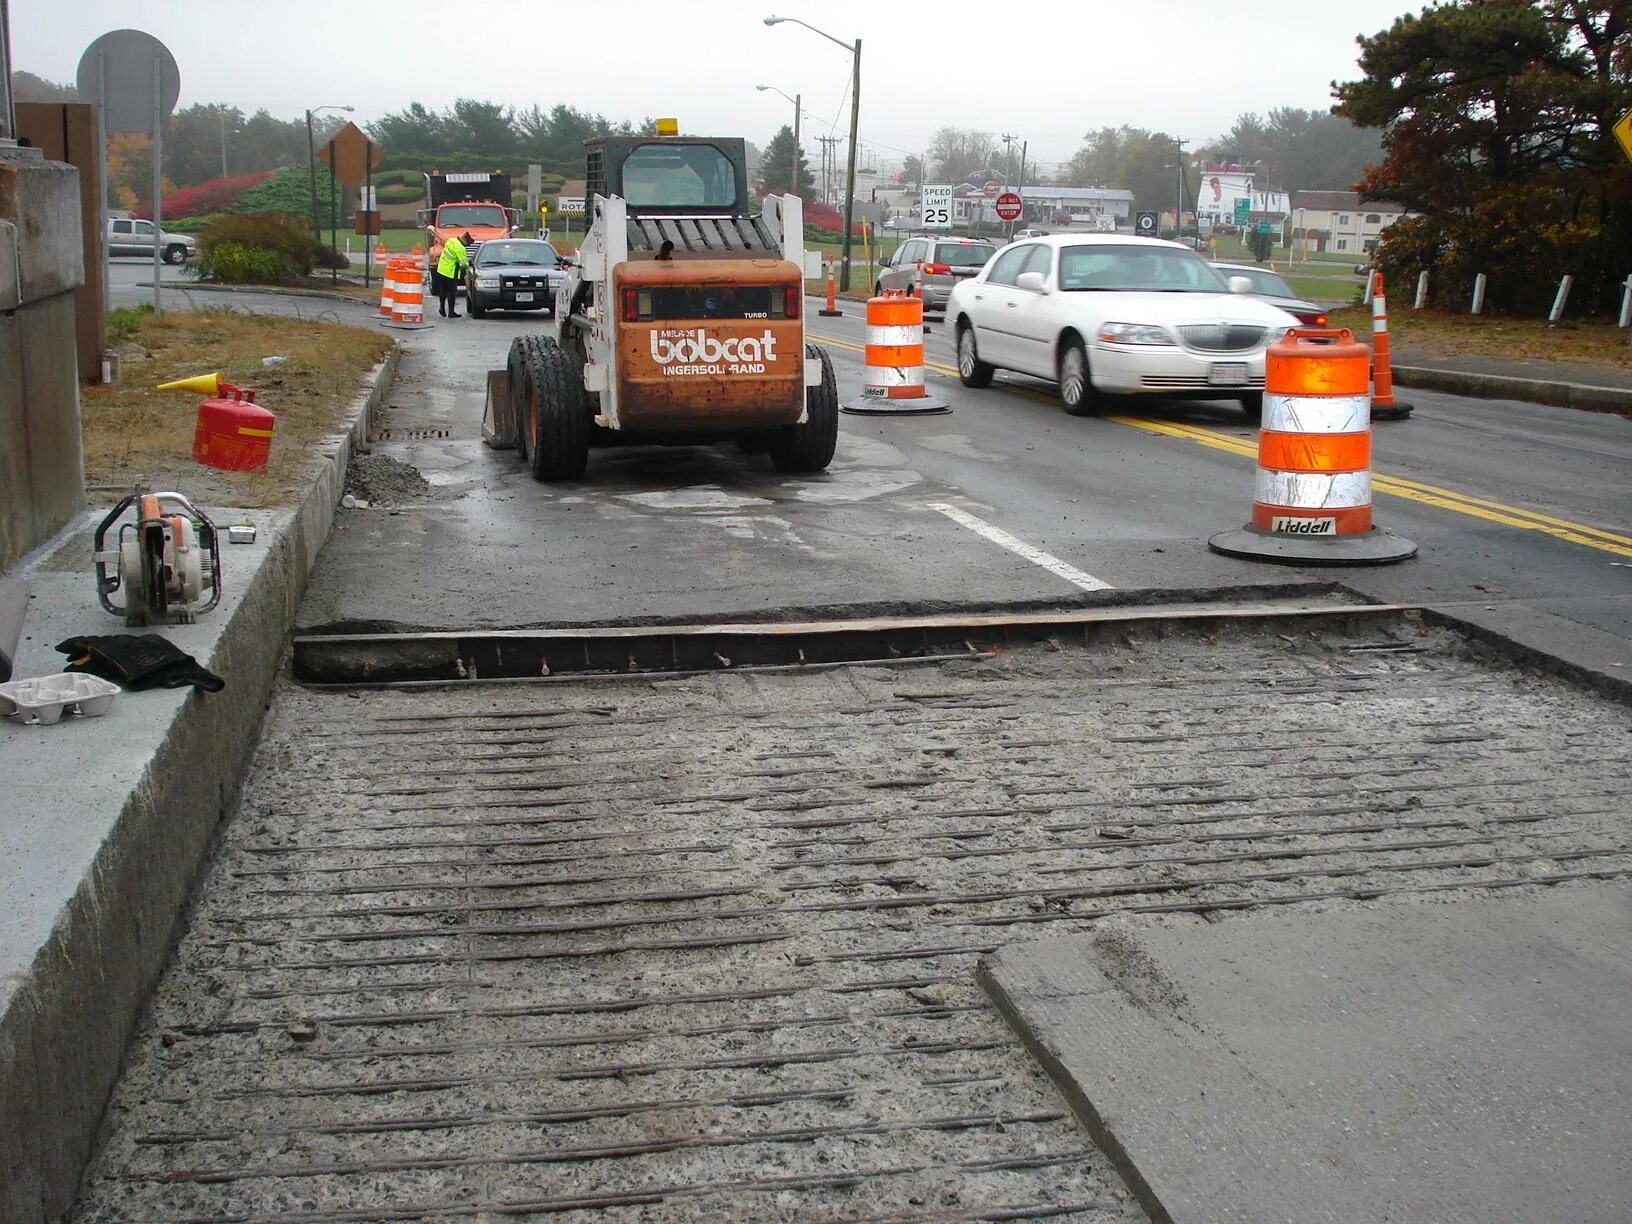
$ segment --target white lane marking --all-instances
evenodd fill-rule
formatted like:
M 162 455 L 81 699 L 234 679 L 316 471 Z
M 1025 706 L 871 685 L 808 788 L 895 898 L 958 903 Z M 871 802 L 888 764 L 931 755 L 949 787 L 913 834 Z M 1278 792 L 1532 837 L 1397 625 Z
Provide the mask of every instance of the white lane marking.
M 1028 544 L 998 527 L 953 505 L 942 503 L 930 503 L 928 508 L 944 515 L 972 531 L 1086 591 L 1113 589 L 1111 585 L 1077 568 L 1046 552 Z

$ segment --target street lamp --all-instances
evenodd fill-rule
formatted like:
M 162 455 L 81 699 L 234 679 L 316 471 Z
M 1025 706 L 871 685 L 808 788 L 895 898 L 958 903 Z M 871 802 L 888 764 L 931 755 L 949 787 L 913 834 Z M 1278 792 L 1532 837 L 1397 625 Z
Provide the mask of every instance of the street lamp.
M 795 110 L 795 116 L 793 128 L 793 143 L 792 166 L 790 177 L 790 194 L 802 196 L 799 185 L 801 93 L 790 98 L 784 91 L 772 86 L 761 84 L 755 87 L 757 91 L 773 91 L 793 102 Z
M 842 256 L 839 288 L 847 291 L 850 286 L 850 264 L 854 210 L 860 82 L 861 41 L 858 37 L 851 45 L 799 19 L 772 15 L 764 18 L 764 23 L 769 26 L 785 22 L 793 22 L 833 42 L 853 55 L 853 77 L 851 91 L 851 107 Z
M 221 172 L 223 178 L 228 176 L 227 140 L 229 132 L 226 123 L 226 112 L 223 108 L 219 113 L 220 129 Z M 231 134 L 241 134 L 243 128 L 234 126 L 230 131 Z
M 354 111 L 354 107 L 349 105 L 325 105 L 306 110 L 305 115 L 308 134 L 309 174 L 311 210 L 311 218 L 315 241 L 321 241 L 317 207 L 315 164 L 315 151 L 313 131 L 313 115 L 332 109 L 349 113 Z

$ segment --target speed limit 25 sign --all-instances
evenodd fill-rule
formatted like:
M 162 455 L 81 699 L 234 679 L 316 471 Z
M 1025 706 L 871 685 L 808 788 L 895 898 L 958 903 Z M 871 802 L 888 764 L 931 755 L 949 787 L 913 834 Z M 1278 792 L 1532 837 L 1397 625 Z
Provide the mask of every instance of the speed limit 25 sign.
M 921 196 L 922 223 L 925 228 L 950 228 L 952 223 L 952 202 L 953 188 L 949 185 L 928 185 L 923 188 Z

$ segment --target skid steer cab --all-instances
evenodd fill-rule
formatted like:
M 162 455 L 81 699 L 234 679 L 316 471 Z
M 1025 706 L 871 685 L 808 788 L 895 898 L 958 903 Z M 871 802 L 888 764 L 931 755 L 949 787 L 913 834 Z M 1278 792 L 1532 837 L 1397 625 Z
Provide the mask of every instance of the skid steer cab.
M 588 234 L 557 295 L 556 332 L 514 340 L 505 370 L 489 373 L 489 419 L 483 434 L 493 446 L 514 445 L 539 480 L 572 480 L 584 475 L 592 442 L 691 445 L 736 439 L 745 454 L 766 453 L 779 472 L 821 472 L 833 459 L 838 427 L 838 399 L 829 357 L 804 339 L 804 282 L 819 271 L 819 257 L 804 250 L 801 200 L 796 196 L 766 197 L 759 212 L 750 212 L 744 140 L 677 136 L 672 121 L 659 121 L 659 136 L 597 138 L 587 143 Z

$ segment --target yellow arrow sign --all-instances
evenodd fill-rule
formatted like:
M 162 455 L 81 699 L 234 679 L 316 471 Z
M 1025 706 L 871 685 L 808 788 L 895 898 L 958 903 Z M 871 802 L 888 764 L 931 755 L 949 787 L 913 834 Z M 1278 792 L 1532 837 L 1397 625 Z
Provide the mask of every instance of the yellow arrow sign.
M 1628 159 L 1632 161 L 1632 110 L 1629 110 L 1620 117 L 1612 127 L 1612 131 Z

